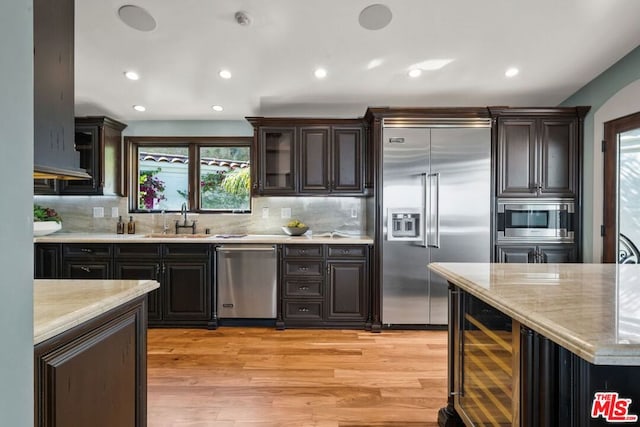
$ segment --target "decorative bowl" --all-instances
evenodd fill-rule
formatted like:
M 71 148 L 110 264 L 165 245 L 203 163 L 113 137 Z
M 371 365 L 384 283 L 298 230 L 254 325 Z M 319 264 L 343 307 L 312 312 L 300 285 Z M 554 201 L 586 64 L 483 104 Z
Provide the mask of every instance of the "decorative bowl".
M 34 237 L 42 236 L 50 234 L 60 230 L 62 226 L 62 224 L 55 221 L 33 221 L 33 233 Z
M 306 232 L 307 232 L 309 228 L 307 227 L 301 227 L 303 228 L 297 227 L 289 227 L 283 226 L 282 229 L 285 233 L 291 236 L 298 236 L 302 235 Z

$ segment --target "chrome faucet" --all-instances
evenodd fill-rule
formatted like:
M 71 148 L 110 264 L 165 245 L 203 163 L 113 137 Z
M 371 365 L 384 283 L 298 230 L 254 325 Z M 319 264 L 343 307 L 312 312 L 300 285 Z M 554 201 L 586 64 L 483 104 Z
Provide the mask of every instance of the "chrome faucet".
M 182 205 L 181 210 L 181 214 L 183 218 L 183 225 L 186 226 L 187 226 L 187 205 L 185 201 Z
M 180 224 L 180 220 L 176 220 L 175 222 L 176 234 L 179 234 L 179 229 L 182 228 L 191 228 L 191 232 L 192 234 L 196 234 L 196 221 L 192 219 L 191 225 L 188 225 L 187 212 L 187 204 L 185 201 L 182 205 L 181 210 L 181 214 L 183 218 L 182 224 Z

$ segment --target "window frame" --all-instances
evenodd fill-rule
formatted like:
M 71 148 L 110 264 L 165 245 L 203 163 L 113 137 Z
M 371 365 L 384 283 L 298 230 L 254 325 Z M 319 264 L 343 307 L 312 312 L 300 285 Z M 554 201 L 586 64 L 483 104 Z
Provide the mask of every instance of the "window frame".
M 253 168 L 256 163 L 253 137 L 196 137 L 174 136 L 128 136 L 124 138 L 125 151 L 125 181 L 122 187 L 127 189 L 128 207 L 130 213 L 157 213 L 162 210 L 155 210 L 139 209 L 138 204 L 139 148 L 147 146 L 161 146 L 188 147 L 188 155 L 189 159 L 188 168 L 188 211 L 192 213 L 204 213 L 208 214 L 227 213 L 251 213 L 252 209 L 251 190 L 249 194 L 249 209 L 241 211 L 233 210 L 220 210 L 202 209 L 200 205 L 200 147 L 249 147 L 249 165 Z M 165 212 L 181 212 L 178 210 L 165 210 Z M 253 170 L 250 176 L 253 180 Z

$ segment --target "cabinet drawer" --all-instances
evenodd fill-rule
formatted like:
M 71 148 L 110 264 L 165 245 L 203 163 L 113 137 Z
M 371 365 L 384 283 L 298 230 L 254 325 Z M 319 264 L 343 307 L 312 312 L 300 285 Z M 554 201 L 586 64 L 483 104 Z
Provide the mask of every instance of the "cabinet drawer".
M 285 284 L 284 289 L 285 296 L 302 297 L 322 297 L 323 292 L 322 291 L 323 285 L 323 281 L 307 281 L 289 280 L 285 280 Z
M 132 257 L 139 258 L 145 258 L 160 259 L 162 252 L 161 250 L 162 246 L 158 244 L 146 244 L 125 244 L 115 245 L 114 249 L 115 257 L 118 258 L 128 258 Z
M 210 254 L 210 245 L 205 243 L 193 243 L 191 244 L 168 244 L 164 245 L 164 256 L 167 257 L 183 258 L 188 257 L 208 257 Z
M 83 257 L 104 257 L 104 258 L 112 256 L 112 244 L 63 244 L 63 256 L 76 258 Z
M 367 251 L 367 246 L 361 245 L 329 245 L 328 248 L 328 258 L 362 258 L 366 257 Z
M 322 320 L 323 314 L 323 305 L 322 301 L 284 301 L 284 319 Z
M 323 249 L 322 245 L 284 245 L 284 256 L 288 258 L 291 257 L 323 257 Z
M 324 264 L 323 261 L 299 261 L 285 260 L 284 263 L 284 274 L 290 276 L 321 276 L 323 273 L 323 268 Z

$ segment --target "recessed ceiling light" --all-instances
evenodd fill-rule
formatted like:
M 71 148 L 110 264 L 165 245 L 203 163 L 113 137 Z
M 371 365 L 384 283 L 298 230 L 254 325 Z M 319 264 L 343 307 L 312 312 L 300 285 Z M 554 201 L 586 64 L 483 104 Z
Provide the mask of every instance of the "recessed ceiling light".
M 426 60 L 416 64 L 412 64 L 412 68 L 416 68 L 420 69 L 424 71 L 431 71 L 438 70 L 444 67 L 453 61 L 453 59 L 429 59 L 431 60 Z
M 519 74 L 519 69 L 514 67 L 510 67 L 512 68 L 508 68 L 505 72 L 505 76 L 508 77 L 513 77 Z
M 224 69 L 219 72 L 219 76 L 224 79 L 230 79 L 232 76 L 231 72 L 228 70 Z
M 144 106 L 140 105 L 135 105 L 134 104 L 133 109 L 137 111 L 142 112 L 146 111 L 146 108 Z
M 131 80 L 138 80 L 139 78 L 139 74 L 133 71 L 128 71 L 124 73 L 126 78 L 130 79 Z
M 144 9 L 134 5 L 124 5 L 118 9 L 118 14 L 120 18 L 125 24 L 134 29 L 141 31 L 153 31 L 156 27 L 156 20 Z
M 219 112 L 223 111 L 223 107 L 219 105 L 213 105 L 212 108 L 214 111 Z
M 386 5 L 378 4 L 373 4 L 365 8 L 360 12 L 358 20 L 360 25 L 364 28 L 370 30 L 378 30 L 384 28 L 391 22 L 392 14 L 390 10 Z
M 315 78 L 322 79 L 326 77 L 327 75 L 327 71 L 323 68 L 319 68 L 314 71 Z
M 422 73 L 422 70 L 417 68 L 413 68 L 415 69 L 411 69 L 408 73 L 409 76 L 413 78 L 419 77 Z

